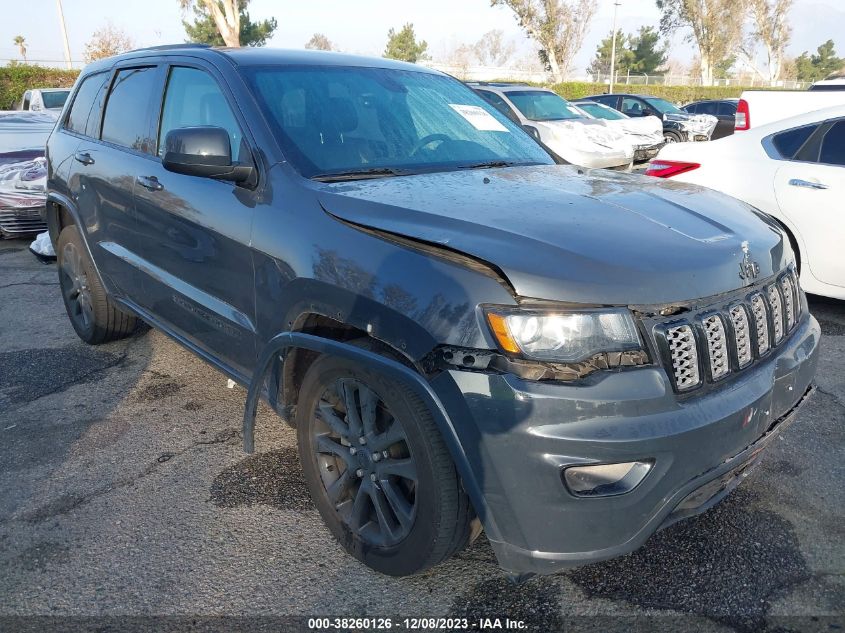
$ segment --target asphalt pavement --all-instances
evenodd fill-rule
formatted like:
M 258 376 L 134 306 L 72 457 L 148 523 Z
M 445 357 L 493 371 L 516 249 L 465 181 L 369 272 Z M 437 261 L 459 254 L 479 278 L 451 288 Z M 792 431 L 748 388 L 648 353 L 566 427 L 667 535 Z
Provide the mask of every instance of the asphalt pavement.
M 303 484 L 295 448 L 295 433 L 264 407 L 258 413 L 256 454 L 242 453 L 240 427 L 245 391 L 228 387 L 226 378 L 158 332 L 144 328 L 128 340 L 90 348 L 77 339 L 63 310 L 54 264 L 41 264 L 19 240 L 0 244 L 0 631 L 74 621 L 81 630 L 84 620 L 66 620 L 70 616 L 98 616 L 91 626 L 118 625 L 135 615 L 140 628 L 162 628 L 165 622 L 222 623 L 243 629 L 250 620 L 214 618 L 262 616 L 270 630 L 294 630 L 277 616 L 465 617 L 477 627 L 487 619 L 509 617 L 531 631 L 584 630 L 711 630 L 831 630 L 842 626 L 845 613 L 845 452 L 845 303 L 812 298 L 811 308 L 824 329 L 817 393 L 745 482 L 714 510 L 660 532 L 641 549 L 625 557 L 512 586 L 501 573 L 483 536 L 469 549 L 422 577 L 398 579 L 377 575 L 344 553 L 324 527 Z M 58 619 L 34 620 L 31 616 L 62 616 Z

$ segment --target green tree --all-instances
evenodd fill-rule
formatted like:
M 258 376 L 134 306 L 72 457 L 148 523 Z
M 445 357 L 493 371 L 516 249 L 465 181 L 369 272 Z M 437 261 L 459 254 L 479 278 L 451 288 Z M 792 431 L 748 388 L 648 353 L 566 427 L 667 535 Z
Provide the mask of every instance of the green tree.
M 833 40 L 828 40 L 818 47 L 816 54 L 809 54 L 806 51 L 794 60 L 796 76 L 799 81 L 807 81 L 811 82 L 821 80 L 829 75 L 842 69 L 845 64 L 845 59 L 837 57 L 834 46 Z
M 196 2 L 192 4 L 194 16 L 193 24 L 183 19 L 183 25 L 188 36 L 188 42 L 203 43 L 215 46 L 223 46 L 227 45 L 213 16 L 204 2 Z M 263 46 L 277 28 L 277 21 L 273 17 L 260 21 L 252 22 L 246 7 L 250 0 L 238 0 L 239 20 L 239 42 L 241 46 Z
M 406 23 L 398 33 L 392 27 L 388 33 L 388 41 L 383 56 L 387 58 L 395 59 L 414 63 L 421 59 L 425 58 L 428 45 L 426 41 L 422 40 L 418 42 L 415 35 L 414 28 L 412 23 Z
M 603 39 L 597 47 L 596 54 L 594 58 L 588 67 L 588 72 L 596 78 L 600 75 L 609 75 L 611 61 L 613 42 L 613 32 L 611 31 L 606 38 Z M 616 35 L 616 50 L 615 69 L 617 74 L 621 73 L 624 74 L 628 68 L 630 68 L 634 61 L 633 53 L 627 45 L 628 39 L 620 29 Z
M 660 48 L 660 35 L 653 27 L 641 27 L 636 35 L 632 34 L 628 36 L 628 46 L 633 59 L 629 70 L 649 75 L 659 74 L 667 59 L 667 48 Z

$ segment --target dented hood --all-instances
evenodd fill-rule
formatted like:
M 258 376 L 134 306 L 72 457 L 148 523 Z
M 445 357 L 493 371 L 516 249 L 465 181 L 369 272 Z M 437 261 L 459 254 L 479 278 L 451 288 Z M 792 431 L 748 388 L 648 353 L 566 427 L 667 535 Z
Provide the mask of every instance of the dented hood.
M 655 304 L 695 299 L 733 290 L 747 283 L 739 276 L 744 246 L 760 267 L 759 280 L 786 266 L 786 254 L 779 230 L 743 203 L 721 194 L 692 185 L 599 170 L 582 170 L 569 166 L 548 165 L 439 173 L 321 185 L 320 202 L 328 213 L 354 224 L 444 246 L 489 262 L 503 272 L 519 296 L 551 300 L 604 304 Z

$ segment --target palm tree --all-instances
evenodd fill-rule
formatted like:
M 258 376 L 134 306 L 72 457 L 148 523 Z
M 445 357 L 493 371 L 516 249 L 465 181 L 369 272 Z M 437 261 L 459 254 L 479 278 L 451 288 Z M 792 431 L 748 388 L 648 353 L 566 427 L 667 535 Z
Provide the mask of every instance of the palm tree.
M 20 54 L 23 58 L 24 63 L 26 63 L 26 56 L 27 50 L 25 38 L 21 35 L 14 36 L 13 42 L 19 49 Z

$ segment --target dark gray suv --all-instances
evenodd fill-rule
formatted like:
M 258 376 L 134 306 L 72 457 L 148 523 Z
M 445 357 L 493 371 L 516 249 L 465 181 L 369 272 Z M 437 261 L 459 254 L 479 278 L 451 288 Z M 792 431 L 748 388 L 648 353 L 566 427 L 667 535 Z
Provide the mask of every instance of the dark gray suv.
M 126 336 L 142 318 L 248 388 L 243 424 L 245 449 L 252 451 L 255 403 L 262 398 L 297 429 L 301 462 L 311 494 L 328 527 L 349 552 L 376 570 L 396 576 L 416 573 L 449 558 L 484 530 L 504 570 L 517 577 L 629 553 L 660 528 L 713 506 L 741 480 L 811 392 L 820 333 L 798 285 L 793 254 L 777 226 L 746 205 L 712 191 L 657 179 L 556 165 L 526 133 L 461 83 L 436 71 L 398 62 L 308 51 L 223 50 L 184 46 L 142 50 L 94 63 L 84 70 L 47 145 L 50 233 L 58 255 L 60 283 L 70 320 L 81 338 L 92 345 Z

